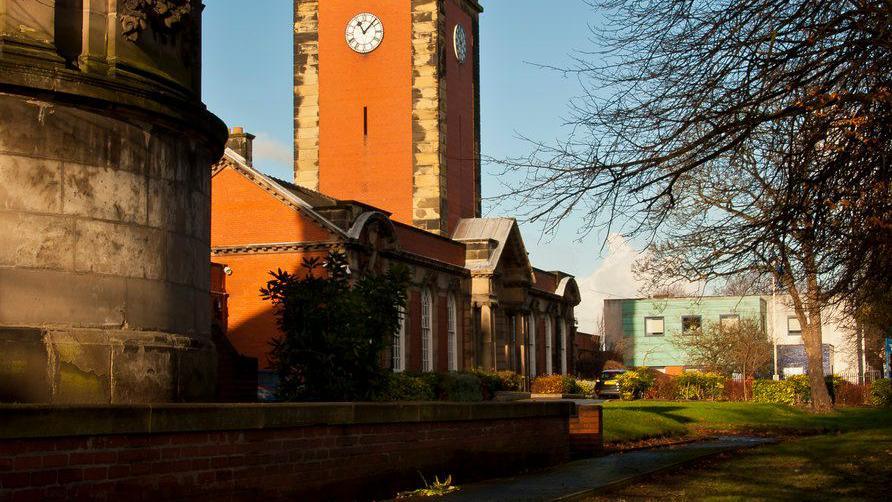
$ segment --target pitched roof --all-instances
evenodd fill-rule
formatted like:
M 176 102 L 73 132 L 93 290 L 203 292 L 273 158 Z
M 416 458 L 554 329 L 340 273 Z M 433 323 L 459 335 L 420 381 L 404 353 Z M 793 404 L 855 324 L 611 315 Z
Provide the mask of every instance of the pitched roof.
M 313 205 L 297 190 L 293 191 L 282 185 L 282 181 L 266 175 L 252 166 L 240 155 L 227 147 L 224 153 L 223 161 L 229 161 L 231 165 L 248 179 L 265 190 L 271 193 L 285 203 L 308 216 L 330 231 L 342 238 L 348 238 L 347 233 L 329 220 L 315 211 Z M 214 174 L 220 170 L 215 169 Z
M 491 241 L 496 243 L 495 248 L 488 254 L 488 258 L 468 259 L 465 266 L 473 271 L 495 271 L 501 262 L 506 250 L 514 249 L 517 257 L 528 272 L 531 282 L 535 281 L 532 267 L 529 262 L 527 253 L 516 220 L 509 218 L 470 218 L 460 220 L 453 234 L 453 239 L 462 242 L 476 242 Z

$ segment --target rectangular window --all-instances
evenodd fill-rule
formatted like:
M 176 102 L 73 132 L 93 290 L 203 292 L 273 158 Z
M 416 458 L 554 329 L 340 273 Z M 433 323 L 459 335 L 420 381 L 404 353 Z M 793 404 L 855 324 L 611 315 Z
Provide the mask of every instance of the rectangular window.
M 447 323 L 448 365 L 449 371 L 458 371 L 457 344 L 457 305 L 454 295 L 450 294 L 447 301 Z
M 788 336 L 793 337 L 802 337 L 802 332 L 801 325 L 798 317 L 792 316 L 788 318 Z
M 398 331 L 394 334 L 392 348 L 392 368 L 394 372 L 401 372 L 405 370 L 404 364 L 405 358 L 406 318 L 406 314 L 404 310 L 401 313 L 400 325 Z
M 645 320 L 645 326 L 646 336 L 653 337 L 664 336 L 664 317 L 647 317 Z
M 720 328 L 724 329 L 727 328 L 735 328 L 738 326 L 740 318 L 738 315 L 729 314 L 725 315 L 720 315 Z
M 421 310 L 421 318 L 422 324 L 421 328 L 422 348 L 422 372 L 433 372 L 433 314 L 432 307 L 433 301 L 432 296 L 429 290 L 425 289 L 422 293 Z
M 682 328 L 683 332 L 687 332 L 693 330 L 700 329 L 702 326 L 702 320 L 701 316 L 682 316 Z

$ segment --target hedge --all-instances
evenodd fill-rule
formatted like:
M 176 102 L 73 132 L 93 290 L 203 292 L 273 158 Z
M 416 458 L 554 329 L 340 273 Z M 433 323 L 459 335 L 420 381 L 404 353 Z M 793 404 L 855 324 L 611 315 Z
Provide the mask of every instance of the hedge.
M 885 407 L 892 406 L 892 381 L 889 379 L 880 379 L 873 382 L 870 391 L 870 396 L 871 404 Z
M 548 375 L 537 377 L 533 382 L 531 388 L 532 394 L 576 394 L 581 392 L 575 380 L 572 376 L 564 375 Z
M 713 373 L 702 373 L 691 372 L 680 375 L 675 379 L 676 389 L 676 398 L 682 400 L 708 400 L 715 401 L 723 398 L 727 378 L 721 375 Z

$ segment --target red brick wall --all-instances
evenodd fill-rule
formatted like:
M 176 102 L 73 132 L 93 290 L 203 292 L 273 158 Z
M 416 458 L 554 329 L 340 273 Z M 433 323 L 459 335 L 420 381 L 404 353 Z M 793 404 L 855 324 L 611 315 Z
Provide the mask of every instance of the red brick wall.
M 234 500 L 294 500 L 323 498 L 389 498 L 400 490 L 420 487 L 419 471 L 428 479 L 452 474 L 458 484 L 483 478 L 511 474 L 526 469 L 548 467 L 568 460 L 569 452 L 567 416 L 553 410 L 539 414 L 507 413 L 499 419 L 364 424 L 245 429 L 216 432 L 201 432 L 101 435 L 36 439 L 0 439 L 0 500 L 159 500 L 208 498 Z M 483 412 L 492 417 L 492 409 Z
M 570 418 L 569 424 L 570 428 L 570 443 L 572 453 L 579 456 L 590 455 L 599 451 L 603 448 L 603 425 L 602 406 L 576 406 L 576 416 Z
M 428 232 L 394 221 L 397 237 L 403 249 L 412 253 L 461 267 L 465 267 L 466 248 L 463 243 L 444 238 Z

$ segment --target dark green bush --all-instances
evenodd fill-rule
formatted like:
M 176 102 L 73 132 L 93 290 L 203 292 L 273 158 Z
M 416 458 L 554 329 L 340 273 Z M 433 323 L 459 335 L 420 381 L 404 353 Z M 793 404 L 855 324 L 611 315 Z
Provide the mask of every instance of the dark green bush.
M 272 303 L 278 326 L 284 335 L 272 341 L 270 360 L 279 378 L 277 393 L 279 399 L 287 401 L 357 401 L 368 400 L 380 395 L 388 382 L 388 371 L 381 367 L 381 353 L 391 344 L 393 333 L 399 329 L 401 313 L 405 307 L 409 275 L 406 267 L 396 267 L 381 275 L 367 274 L 354 281 L 351 276 L 346 256 L 339 253 L 332 253 L 323 261 L 317 258 L 303 259 L 301 275 L 279 270 L 261 291 L 261 296 Z
M 871 386 L 870 395 L 871 404 L 875 406 L 887 407 L 892 405 L 892 381 L 889 379 L 880 379 L 873 382 Z
M 726 378 L 720 374 L 710 373 L 689 372 L 681 375 L 675 379 L 676 389 L 676 398 L 682 400 L 710 400 L 714 401 L 722 398 L 724 393 Z
M 497 373 L 486 371 L 481 369 L 478 369 L 467 372 L 477 377 L 480 382 L 484 400 L 490 400 L 494 398 L 496 392 L 499 392 L 503 390 L 502 378 Z
M 462 402 L 478 402 L 484 399 L 481 383 L 478 377 L 469 373 L 452 373 L 444 375 L 440 382 L 440 398 L 447 401 Z
M 386 401 L 433 401 L 436 397 L 433 389 L 426 380 L 420 377 L 402 373 L 391 373 L 388 378 L 387 386 L 381 396 L 381 400 Z

